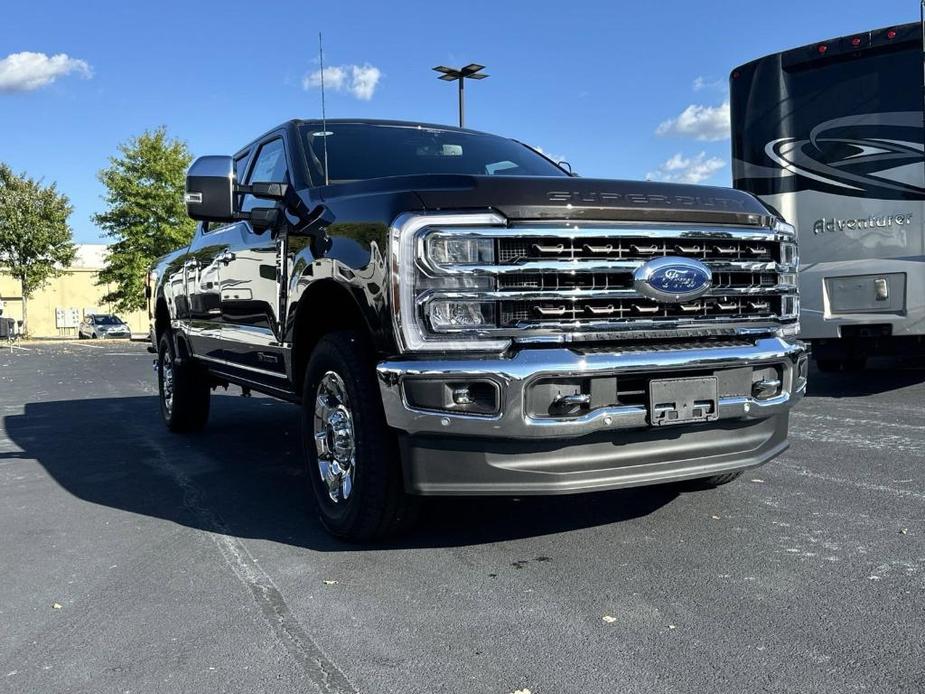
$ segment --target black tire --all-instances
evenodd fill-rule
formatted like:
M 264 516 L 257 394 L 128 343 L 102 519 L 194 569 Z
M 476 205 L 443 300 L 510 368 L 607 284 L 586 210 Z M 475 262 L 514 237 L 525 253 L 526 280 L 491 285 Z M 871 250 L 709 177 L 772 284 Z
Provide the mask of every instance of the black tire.
M 169 333 L 165 333 L 160 340 L 158 354 L 158 378 L 159 400 L 161 415 L 169 430 L 179 433 L 201 431 L 207 423 L 210 407 L 211 388 L 206 371 L 194 361 L 189 359 L 177 360 L 174 344 Z M 172 378 L 172 400 L 168 401 L 166 383 L 167 378 Z
M 743 471 L 735 471 L 737 472 L 732 472 L 720 474 L 704 478 L 703 483 L 709 487 L 716 487 L 730 483 L 738 479 L 743 473 Z
M 81 340 L 86 339 L 84 334 L 79 330 L 78 333 L 78 339 Z
M 694 491 L 712 489 L 727 484 L 736 480 L 742 475 L 744 471 L 740 470 L 735 472 L 724 473 L 702 478 L 687 480 L 681 483 L 681 487 L 688 491 Z
M 417 516 L 418 500 L 405 492 L 396 435 L 387 425 L 374 370 L 375 360 L 373 352 L 363 335 L 354 331 L 338 331 L 325 336 L 316 346 L 309 361 L 304 379 L 301 429 L 308 481 L 322 524 L 333 535 L 352 542 L 373 540 L 396 534 L 412 525 Z M 315 438 L 316 405 L 323 382 L 325 401 L 332 404 L 319 415 L 319 428 L 329 435 L 322 440 L 329 443 L 335 440 L 328 416 L 339 410 L 349 414 L 349 432 L 344 449 L 353 452 L 341 456 L 348 464 L 344 467 L 329 455 L 322 456 L 322 462 L 331 467 L 336 461 L 340 474 L 331 475 L 335 490 L 323 480 Z M 345 392 L 346 402 L 332 406 L 340 400 L 326 388 L 332 383 Z M 349 477 L 350 484 L 345 497 L 344 477 Z M 326 444 L 328 451 L 335 451 L 333 443 Z

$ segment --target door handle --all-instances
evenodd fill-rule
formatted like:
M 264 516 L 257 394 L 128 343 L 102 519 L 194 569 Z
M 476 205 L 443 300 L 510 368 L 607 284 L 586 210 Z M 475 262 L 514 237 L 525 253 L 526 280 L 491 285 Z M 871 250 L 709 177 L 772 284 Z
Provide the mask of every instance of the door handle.
M 186 269 L 197 269 L 199 266 L 199 261 L 195 259 L 191 259 L 186 261 L 182 266 Z
M 230 251 L 226 250 L 217 257 L 217 260 L 222 263 L 227 264 L 233 261 L 236 257 L 234 253 Z

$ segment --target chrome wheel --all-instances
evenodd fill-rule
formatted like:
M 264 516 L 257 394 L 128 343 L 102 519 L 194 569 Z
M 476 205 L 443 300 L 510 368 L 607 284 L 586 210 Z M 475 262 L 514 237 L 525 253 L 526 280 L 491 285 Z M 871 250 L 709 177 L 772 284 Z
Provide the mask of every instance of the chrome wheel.
M 174 375 L 173 364 L 169 350 L 164 350 L 161 362 L 161 367 L 162 397 L 165 409 L 168 416 L 172 413 L 174 396 Z
M 319 383 L 316 395 L 313 422 L 313 432 L 320 476 L 327 489 L 330 498 L 335 504 L 348 499 L 353 488 L 355 463 L 355 440 L 352 414 L 344 382 L 338 374 L 332 371 L 327 371 Z

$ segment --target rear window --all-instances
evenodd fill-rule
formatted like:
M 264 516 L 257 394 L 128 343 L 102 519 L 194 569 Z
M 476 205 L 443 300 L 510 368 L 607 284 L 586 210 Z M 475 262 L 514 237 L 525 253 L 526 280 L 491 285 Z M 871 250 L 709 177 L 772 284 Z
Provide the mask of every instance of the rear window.
M 503 176 L 564 176 L 568 175 L 549 160 L 531 149 L 515 141 L 497 136 L 421 126 L 328 123 L 326 131 L 318 124 L 306 124 L 300 127 L 312 180 L 317 184 L 324 182 L 324 160 L 327 152 L 329 182 L 334 183 L 414 174 L 461 174 Z

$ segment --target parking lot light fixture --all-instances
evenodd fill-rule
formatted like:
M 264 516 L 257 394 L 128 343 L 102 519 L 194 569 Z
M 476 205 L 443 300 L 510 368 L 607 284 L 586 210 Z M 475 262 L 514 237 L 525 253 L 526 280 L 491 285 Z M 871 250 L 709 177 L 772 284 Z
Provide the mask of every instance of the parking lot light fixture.
M 482 80 L 490 76 L 481 72 L 486 66 L 474 63 L 471 63 L 458 69 L 441 65 L 433 68 L 433 70 L 439 73 L 438 79 L 446 81 L 456 81 L 458 84 L 459 127 L 464 127 L 464 84 L 466 79 Z

